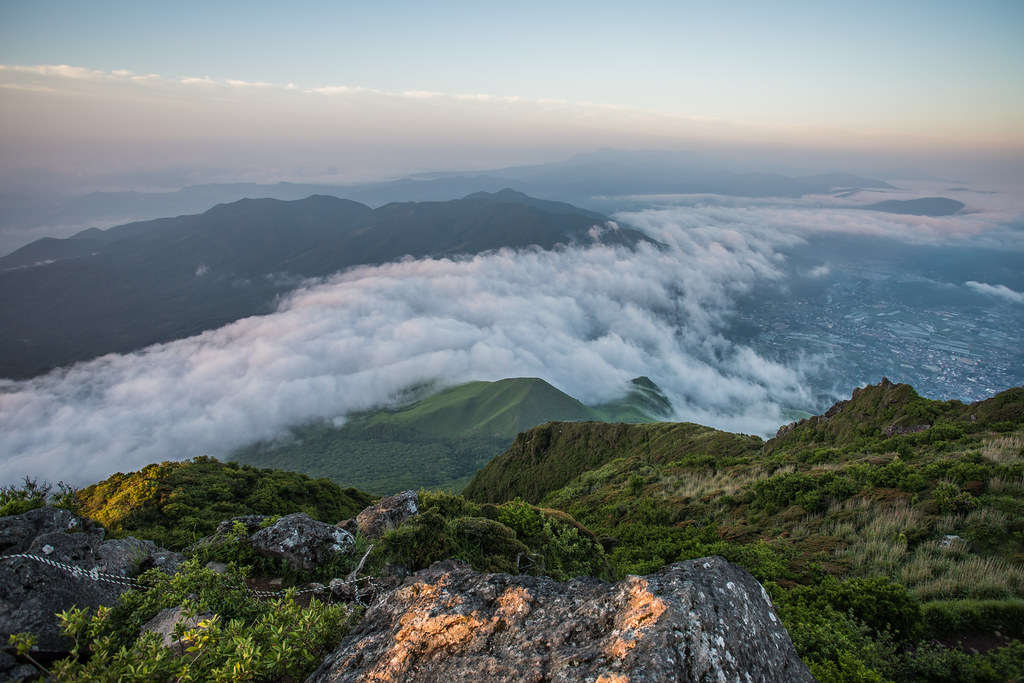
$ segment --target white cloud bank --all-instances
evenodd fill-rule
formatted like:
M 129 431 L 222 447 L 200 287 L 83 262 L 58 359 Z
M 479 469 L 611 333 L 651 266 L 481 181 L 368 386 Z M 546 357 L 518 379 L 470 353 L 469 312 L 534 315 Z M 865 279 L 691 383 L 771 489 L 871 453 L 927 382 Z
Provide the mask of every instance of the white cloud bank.
M 782 421 L 785 407 L 812 407 L 805 377 L 816 369 L 811 358 L 798 368 L 779 365 L 727 340 L 722 333 L 737 297 L 788 277 L 782 248 L 801 244 L 805 235 L 823 230 L 954 239 L 967 234 L 974 241 L 986 227 L 978 215 L 924 221 L 855 210 L 803 208 L 790 203 L 783 206 L 706 205 L 649 210 L 619 217 L 668 245 L 666 250 L 645 246 L 635 251 L 607 248 L 492 253 L 462 260 L 410 260 L 378 267 L 360 267 L 298 290 L 272 315 L 245 319 L 199 336 L 120 356 L 113 355 L 24 382 L 0 380 L 0 482 L 16 482 L 27 475 L 81 485 L 153 462 L 208 454 L 222 456 L 247 442 L 279 436 L 287 426 L 319 418 L 330 419 L 387 403 L 410 385 L 437 380 L 446 383 L 536 375 L 587 403 L 614 397 L 632 377 L 647 375 L 664 388 L 677 408 L 677 418 L 748 433 L 771 434 Z
M 969 281 L 964 284 L 970 288 L 987 295 L 1004 299 L 1013 303 L 1024 304 L 1024 293 L 1017 292 L 1002 284 L 994 285 L 973 281 Z

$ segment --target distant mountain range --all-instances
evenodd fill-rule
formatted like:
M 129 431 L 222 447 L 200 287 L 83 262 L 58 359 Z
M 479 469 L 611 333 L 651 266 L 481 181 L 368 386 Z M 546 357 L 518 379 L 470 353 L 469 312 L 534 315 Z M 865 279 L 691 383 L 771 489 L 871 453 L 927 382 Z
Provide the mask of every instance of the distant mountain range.
M 789 197 L 864 189 L 895 189 L 885 181 L 844 173 L 793 175 L 780 172 L 752 172 L 696 153 L 656 151 L 603 150 L 581 154 L 560 162 L 477 171 L 426 173 L 391 181 L 345 185 L 278 183 L 274 184 L 237 183 L 197 185 L 170 192 L 97 192 L 77 197 L 42 197 L 0 193 L 0 231 L 28 230 L 42 227 L 87 226 L 109 226 L 130 221 L 202 212 L 217 203 L 229 203 L 245 198 L 301 199 L 314 194 L 325 194 L 379 207 L 390 202 L 444 201 L 481 191 L 494 192 L 510 187 L 537 197 L 571 202 L 578 205 L 595 206 L 597 197 L 662 194 L 714 194 L 751 197 Z
M 133 223 L 104 230 L 88 229 L 68 239 L 41 239 L 0 259 L 0 344 L 0 377 L 27 378 L 70 363 L 189 336 L 250 315 L 271 312 L 275 296 L 294 287 L 303 278 L 323 276 L 360 264 L 379 264 L 406 256 L 435 257 L 477 253 L 505 247 L 554 247 L 559 244 L 596 242 L 631 246 L 650 239 L 628 227 L 591 234 L 591 227 L 608 222 L 608 217 L 563 203 L 536 199 L 510 189 L 494 193 L 481 192 L 447 202 L 391 203 L 376 209 L 350 200 L 318 195 L 295 201 L 248 199 L 214 207 L 201 214 Z
M 389 493 L 411 487 L 461 489 L 479 468 L 510 446 L 517 434 L 546 422 L 652 422 L 671 418 L 674 409 L 657 385 L 645 376 L 634 380 L 620 399 L 591 408 L 538 378 L 515 378 L 492 382 L 476 381 L 443 390 L 401 407 L 365 413 L 338 427 L 326 422 L 294 427 L 289 438 L 276 442 L 254 444 L 231 453 L 230 459 L 261 467 L 285 468 L 315 477 L 326 477 L 372 493 Z

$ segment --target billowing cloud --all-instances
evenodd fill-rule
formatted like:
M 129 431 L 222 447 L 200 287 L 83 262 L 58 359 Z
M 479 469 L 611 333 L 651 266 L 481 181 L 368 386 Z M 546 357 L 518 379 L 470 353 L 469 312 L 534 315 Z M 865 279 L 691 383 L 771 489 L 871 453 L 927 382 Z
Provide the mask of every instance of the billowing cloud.
M 382 266 L 357 268 L 298 290 L 272 315 L 246 319 L 196 337 L 121 356 L 109 356 L 34 380 L 0 384 L 0 427 L 5 435 L 0 480 L 16 480 L 25 475 L 87 483 L 116 470 L 130 470 L 154 461 L 225 453 L 251 440 L 274 437 L 288 425 L 383 405 L 412 384 L 537 375 L 586 402 L 608 399 L 623 391 L 630 378 L 647 374 L 666 389 L 682 418 L 748 432 L 771 432 L 780 424 L 782 404 L 805 405 L 809 399 L 799 372 L 770 362 L 743 348 L 732 348 L 718 333 L 732 299 L 759 280 L 779 278 L 778 259 L 768 241 L 732 230 L 687 225 L 665 214 L 634 215 L 672 245 L 668 252 L 647 246 L 635 252 L 605 247 L 517 253 L 504 251 L 464 260 L 410 260 Z
M 1024 293 L 1015 291 L 1001 284 L 995 285 L 973 281 L 969 281 L 964 284 L 970 288 L 987 295 L 1004 299 L 1013 303 L 1024 304 Z

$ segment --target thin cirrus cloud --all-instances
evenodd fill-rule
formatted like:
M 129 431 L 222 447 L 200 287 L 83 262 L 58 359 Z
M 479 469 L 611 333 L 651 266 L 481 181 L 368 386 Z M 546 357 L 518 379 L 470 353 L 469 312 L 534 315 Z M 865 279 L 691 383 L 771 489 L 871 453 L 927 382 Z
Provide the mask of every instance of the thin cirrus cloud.
M 740 432 L 770 434 L 784 421 L 786 408 L 816 408 L 807 378 L 820 370 L 819 360 L 809 356 L 792 365 L 781 365 L 725 338 L 736 298 L 787 282 L 787 251 L 824 229 L 874 234 L 899 225 L 908 241 L 916 230 L 930 239 L 954 244 L 977 227 L 941 231 L 882 214 L 788 202 L 751 207 L 724 203 L 652 209 L 618 216 L 667 245 L 667 249 L 573 248 L 551 251 L 501 251 L 458 260 L 411 259 L 375 267 L 358 267 L 300 288 L 271 315 L 245 319 L 198 336 L 123 355 L 112 355 L 25 382 L 0 381 L 0 481 L 13 482 L 27 475 L 82 484 L 153 462 L 208 454 L 222 456 L 250 441 L 281 436 L 289 425 L 320 419 L 337 420 L 354 411 L 385 405 L 412 385 L 537 376 L 587 403 L 614 398 L 634 376 L 647 375 L 664 388 L 677 410 L 676 418 Z M 981 219 L 973 214 L 947 219 L 971 226 Z
M 81 164 L 106 172 L 137 164 L 170 163 L 208 165 L 262 161 L 265 173 L 279 172 L 281 167 L 338 166 L 340 180 L 368 180 L 413 170 L 432 170 L 454 164 L 490 165 L 499 149 L 511 163 L 529 158 L 515 148 L 558 154 L 563 150 L 600 146 L 612 138 L 627 144 L 650 139 L 650 135 L 623 118 L 620 108 L 552 101 L 534 102 L 515 97 L 465 96 L 418 90 L 392 92 L 344 85 L 302 89 L 295 86 L 193 77 L 173 79 L 124 71 L 107 72 L 64 65 L 50 66 L 0 66 L 0 82 L 6 126 L 1 138 L 7 151 L 1 170 L 10 173 L 23 166 Z M 632 112 L 630 118 L 640 117 L 647 128 L 684 132 L 693 125 L 684 118 Z M 387 152 L 395 159 L 386 164 L 380 152 Z M 498 132 L 507 142 L 495 140 Z

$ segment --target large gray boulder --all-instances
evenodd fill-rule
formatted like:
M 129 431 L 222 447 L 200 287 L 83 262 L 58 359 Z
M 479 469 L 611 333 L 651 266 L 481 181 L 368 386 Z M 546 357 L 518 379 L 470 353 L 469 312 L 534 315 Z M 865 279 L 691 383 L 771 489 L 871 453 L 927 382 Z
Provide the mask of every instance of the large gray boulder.
M 73 606 L 88 608 L 113 605 L 119 595 L 131 586 L 130 579 L 155 556 L 163 552 L 163 564 L 177 559 L 177 554 L 162 551 L 151 542 L 130 538 L 104 541 L 104 530 L 62 509 L 43 507 L 18 515 L 0 517 L 0 551 L 4 556 L 0 561 L 0 641 L 5 643 L 11 633 L 27 632 L 38 636 L 38 648 L 43 656 L 62 654 L 69 649 L 71 642 L 62 636 L 56 614 Z M 29 555 L 33 557 L 11 557 L 15 555 Z
M 368 610 L 362 622 L 319 667 L 308 682 L 382 680 L 422 681 L 455 680 L 504 681 L 647 681 L 814 681 L 799 658 L 764 589 L 747 571 L 716 556 L 671 565 L 645 577 L 632 576 L 612 585 L 592 578 L 561 583 L 545 578 L 499 574 L 481 575 L 454 561 L 442 562 L 414 575 Z
M 404 521 L 418 513 L 418 495 L 416 491 L 408 490 L 392 496 L 382 498 L 380 502 L 363 510 L 356 518 L 356 523 L 360 532 L 368 538 L 378 538 L 382 536 L 388 531 L 401 525 Z
M 354 549 L 355 540 L 352 534 L 340 528 L 314 520 L 304 513 L 296 513 L 279 518 L 277 522 L 252 534 L 249 538 L 252 548 L 260 555 L 282 560 L 300 571 L 312 571 L 318 566 L 339 556 L 350 553 Z

